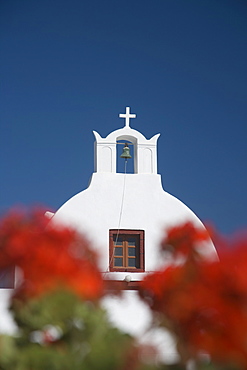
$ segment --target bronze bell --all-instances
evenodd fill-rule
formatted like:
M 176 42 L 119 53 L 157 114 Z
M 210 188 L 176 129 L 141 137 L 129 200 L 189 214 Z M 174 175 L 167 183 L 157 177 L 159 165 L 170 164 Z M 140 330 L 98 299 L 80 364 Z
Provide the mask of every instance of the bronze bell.
M 123 151 L 120 157 L 122 158 L 129 159 L 127 158 L 132 158 L 130 154 L 130 150 L 127 143 L 125 143 L 125 145 L 123 149 Z

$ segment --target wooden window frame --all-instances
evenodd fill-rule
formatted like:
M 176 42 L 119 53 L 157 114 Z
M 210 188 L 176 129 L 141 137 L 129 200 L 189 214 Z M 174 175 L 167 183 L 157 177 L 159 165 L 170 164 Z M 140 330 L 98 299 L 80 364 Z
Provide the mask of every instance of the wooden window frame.
M 145 258 L 144 254 L 145 248 L 144 249 L 145 239 L 145 235 L 144 230 L 139 230 L 119 229 L 121 230 L 116 229 L 113 229 L 109 230 L 109 268 L 111 272 L 134 272 L 132 273 L 139 272 L 144 272 L 145 270 Z M 126 262 L 128 258 L 132 258 L 130 256 L 126 256 L 126 249 L 123 256 L 123 259 L 125 259 L 125 266 L 121 267 L 114 266 L 114 257 L 115 257 L 114 253 L 115 249 L 114 245 L 113 236 L 117 234 L 118 234 L 119 236 L 124 235 L 134 235 L 139 237 L 139 242 L 137 254 L 139 261 L 139 266 L 137 267 L 128 267 Z

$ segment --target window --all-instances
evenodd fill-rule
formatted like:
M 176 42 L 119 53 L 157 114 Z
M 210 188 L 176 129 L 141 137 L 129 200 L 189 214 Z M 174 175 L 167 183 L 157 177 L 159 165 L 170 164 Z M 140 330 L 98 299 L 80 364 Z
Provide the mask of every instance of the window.
M 110 238 L 110 251 L 109 255 L 110 261 L 110 271 L 117 271 L 140 272 L 144 271 L 144 230 L 114 230 L 110 230 L 109 234 Z

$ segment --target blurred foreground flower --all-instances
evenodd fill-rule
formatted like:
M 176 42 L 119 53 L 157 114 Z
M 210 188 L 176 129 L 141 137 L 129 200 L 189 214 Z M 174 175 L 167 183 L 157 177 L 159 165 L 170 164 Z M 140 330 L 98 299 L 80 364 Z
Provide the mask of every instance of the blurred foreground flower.
M 103 293 L 103 281 L 97 266 L 97 258 L 94 252 L 91 250 L 87 241 L 84 237 L 78 235 L 75 231 L 68 228 L 60 228 L 51 224 L 48 225 L 48 219 L 40 212 L 34 212 L 30 214 L 18 213 L 14 212 L 0 221 L 0 269 L 4 269 L 15 266 L 21 270 L 24 279 L 16 293 L 24 297 L 38 296 L 41 294 L 57 287 L 63 287 L 68 288 L 78 294 L 81 298 L 90 299 L 98 299 Z
M 215 234 L 211 234 L 219 253 L 219 260 L 206 260 L 203 251 L 204 246 L 210 241 L 209 234 L 203 229 L 198 229 L 189 223 L 168 230 L 165 238 L 162 242 L 161 249 L 173 253 L 176 263 L 159 271 L 147 275 L 140 287 L 140 296 L 148 304 L 160 326 L 167 328 L 175 338 L 181 362 L 173 366 L 142 363 L 141 358 L 153 350 L 138 347 L 133 338 L 112 327 L 100 305 L 100 298 L 106 294 L 101 274 L 97 266 L 97 257 L 90 247 L 86 239 L 70 229 L 54 227 L 39 211 L 30 214 L 12 213 L 0 221 L 0 271 L 16 266 L 21 272 L 21 278 L 11 300 L 11 311 L 18 328 L 15 336 L 0 335 L 0 370 L 50 369 L 117 370 L 185 369 L 190 359 L 194 361 L 195 369 L 226 370 L 247 370 L 247 235 L 235 238 L 230 244 Z M 204 362 L 205 358 L 210 358 L 211 362 Z
M 207 233 L 188 223 L 169 230 L 162 244 L 163 249 L 173 250 L 174 255 L 183 254 L 184 262 L 178 265 L 174 265 L 149 275 L 142 281 L 140 295 L 149 305 L 152 310 L 158 314 L 160 325 L 169 329 L 176 339 L 178 351 L 183 365 L 190 359 L 194 359 L 197 363 L 198 368 L 202 369 L 202 354 L 208 354 L 216 366 L 209 368 L 232 369 L 247 369 L 247 240 L 246 236 L 236 238 L 230 245 L 224 240 L 214 234 L 215 244 L 220 246 L 220 260 L 208 261 L 202 258 L 198 252 L 198 243 L 201 241 L 205 242 L 210 237 Z
M 11 299 L 10 309 L 17 326 L 17 332 L 15 336 L 0 335 L 0 370 L 43 370 L 47 369 L 52 370 L 96 370 L 100 369 L 111 370 L 144 370 L 138 357 L 139 349 L 134 339 L 111 325 L 104 310 L 100 306 L 99 299 L 105 294 L 102 277 L 97 266 L 97 257 L 90 247 L 86 239 L 70 229 L 55 227 L 43 216 L 43 212 L 23 213 L 13 212 L 0 221 L 0 270 L 15 267 L 21 271 L 21 279 Z

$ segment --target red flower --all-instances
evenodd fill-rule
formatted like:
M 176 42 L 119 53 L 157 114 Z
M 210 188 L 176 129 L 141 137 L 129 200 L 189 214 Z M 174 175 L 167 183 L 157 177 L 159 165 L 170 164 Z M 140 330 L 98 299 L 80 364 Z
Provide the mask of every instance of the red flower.
M 210 354 L 211 358 L 222 363 L 233 363 L 241 369 L 247 369 L 247 276 L 246 272 L 247 266 L 247 237 L 242 238 L 232 243 L 235 248 L 229 249 L 226 244 L 223 249 L 223 241 L 221 237 L 221 251 L 220 260 L 212 262 L 196 258 L 192 258 L 194 246 L 201 240 L 203 241 L 205 236 L 199 233 L 190 225 L 186 224 L 169 231 L 165 242 L 174 245 L 177 251 L 182 251 L 188 257 L 182 265 L 170 267 L 147 276 L 142 283 L 140 294 L 148 303 L 153 310 L 162 314 L 162 324 L 172 330 L 175 334 L 187 355 L 195 357 L 202 352 Z
M 29 296 L 38 295 L 43 293 L 58 286 L 62 286 L 71 289 L 84 298 L 93 299 L 100 297 L 103 291 L 103 283 L 100 272 L 97 267 L 97 259 L 95 253 L 91 250 L 87 241 L 84 237 L 78 235 L 74 230 L 67 228 L 60 228 L 52 226 L 41 212 L 35 212 L 29 215 L 21 213 L 13 213 L 4 218 L 0 222 L 0 268 L 4 268 L 12 266 L 16 266 L 20 268 L 23 274 L 23 282 L 18 293 L 24 296 Z
M 187 223 L 177 226 L 168 229 L 167 234 L 161 243 L 161 247 L 164 251 L 168 250 L 173 252 L 174 256 L 181 255 L 185 256 L 189 256 L 197 254 L 197 246 L 203 242 L 210 240 L 210 236 L 207 230 L 202 227 L 200 228 L 194 226 L 191 222 L 187 222 Z

